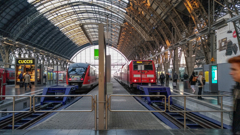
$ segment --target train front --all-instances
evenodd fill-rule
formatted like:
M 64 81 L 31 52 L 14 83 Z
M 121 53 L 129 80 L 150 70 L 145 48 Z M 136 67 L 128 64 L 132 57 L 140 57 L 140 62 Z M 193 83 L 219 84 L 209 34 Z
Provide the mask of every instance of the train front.
M 132 87 L 136 88 L 138 84 L 143 85 L 156 84 L 156 83 L 155 66 L 153 61 L 149 60 L 135 60 L 137 61 L 132 61 L 129 66 L 129 69 L 133 71 L 131 72 L 130 73 L 130 77 L 131 87 Z
M 81 88 L 84 81 L 85 75 L 86 77 L 86 72 L 88 68 L 89 64 L 81 63 L 73 63 L 75 64 L 71 64 L 68 69 L 67 76 L 68 85 L 77 85 L 79 89 Z

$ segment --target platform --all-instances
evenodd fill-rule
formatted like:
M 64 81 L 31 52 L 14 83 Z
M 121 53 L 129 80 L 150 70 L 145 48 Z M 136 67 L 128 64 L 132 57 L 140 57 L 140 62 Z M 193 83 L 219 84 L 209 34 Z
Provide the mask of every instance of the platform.
M 112 112 L 110 113 L 109 114 L 108 129 L 164 129 L 169 129 L 169 127 L 156 118 L 153 114 L 149 113 L 144 113 L 122 112 Z M 73 113 L 70 112 L 66 113 L 57 113 L 38 125 L 35 126 L 31 129 L 88 129 L 94 129 L 94 112 L 83 112 Z M 132 97 L 114 97 L 112 100 L 112 109 L 115 110 L 128 110 L 126 109 L 133 110 L 147 110 Z M 84 97 L 79 100 L 79 101 L 67 108 L 67 110 L 80 109 L 78 110 L 84 109 L 82 110 L 90 109 L 90 102 L 88 98 Z M 113 94 L 129 94 L 116 80 L 112 79 L 113 87 Z M 97 87 L 92 90 L 92 91 L 87 94 L 89 94 L 93 95 L 98 94 L 98 87 Z
M 231 108 L 233 106 L 232 93 L 226 92 L 222 92 L 216 93 L 204 92 L 204 91 L 203 89 L 202 95 L 204 99 L 204 100 L 201 101 L 206 102 L 216 105 L 218 105 L 218 98 L 216 97 L 213 96 L 215 95 L 229 95 L 232 97 L 223 97 L 223 106 Z M 171 89 L 171 92 L 173 92 L 177 93 L 181 95 L 185 94 L 194 95 L 194 94 L 197 95 L 198 93 L 197 85 L 196 84 L 196 89 L 195 94 L 194 92 L 193 94 L 191 89 L 184 89 L 184 86 L 182 81 L 178 81 L 178 86 L 175 88 L 173 88 L 172 83 L 172 81 L 169 81 L 169 83 L 168 87 L 172 88 Z M 204 97 L 204 95 L 214 95 L 211 97 Z M 160 83 L 157 84 L 160 85 Z
M 103 131 L 85 130 L 64 130 L 56 129 L 52 129 L 50 130 L 13 130 L 15 131 L 7 130 L 0 130 L 0 134 L 3 135 L 27 135 L 232 135 L 231 131 L 229 130 L 221 130 L 213 129 L 189 130 L 174 130 L 170 129 L 154 130 L 127 130 L 115 129 Z

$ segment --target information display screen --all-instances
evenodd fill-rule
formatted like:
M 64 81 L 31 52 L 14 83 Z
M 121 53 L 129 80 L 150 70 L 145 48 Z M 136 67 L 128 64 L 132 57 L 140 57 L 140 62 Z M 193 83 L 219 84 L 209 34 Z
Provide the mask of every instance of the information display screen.
M 213 66 L 212 67 L 212 83 L 217 83 L 217 66 L 215 65 Z
M 99 58 L 99 49 L 94 49 L 94 60 L 98 60 Z

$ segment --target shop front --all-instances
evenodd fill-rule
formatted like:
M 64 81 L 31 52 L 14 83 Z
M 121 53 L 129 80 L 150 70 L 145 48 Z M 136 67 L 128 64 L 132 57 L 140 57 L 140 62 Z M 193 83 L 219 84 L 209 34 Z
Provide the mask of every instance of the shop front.
M 18 59 L 17 57 L 15 64 L 15 76 L 16 74 L 15 81 L 15 87 L 18 88 L 19 88 L 21 83 L 24 83 L 23 81 L 25 80 L 22 80 L 22 82 L 20 82 L 19 76 L 22 72 L 23 76 L 28 72 L 28 73 L 30 76 L 30 81 L 33 86 L 35 86 L 38 82 L 38 78 L 40 79 L 41 76 L 40 75 L 41 69 L 39 68 L 38 70 L 37 65 L 37 63 L 35 58 L 20 58 Z

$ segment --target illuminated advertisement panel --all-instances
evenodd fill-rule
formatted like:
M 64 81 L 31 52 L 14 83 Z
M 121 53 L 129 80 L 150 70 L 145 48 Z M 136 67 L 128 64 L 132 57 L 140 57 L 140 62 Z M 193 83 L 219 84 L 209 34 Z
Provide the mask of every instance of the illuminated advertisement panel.
M 215 65 L 213 66 L 212 67 L 212 83 L 217 83 L 217 66 Z

